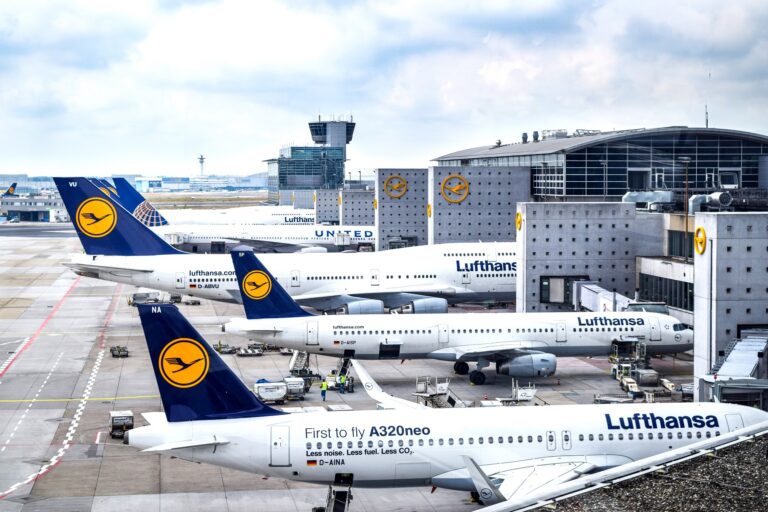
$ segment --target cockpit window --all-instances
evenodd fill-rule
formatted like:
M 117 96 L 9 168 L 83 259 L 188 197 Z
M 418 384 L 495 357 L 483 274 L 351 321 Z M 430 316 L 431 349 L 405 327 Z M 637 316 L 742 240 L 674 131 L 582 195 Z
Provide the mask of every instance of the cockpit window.
M 679 323 L 673 325 L 673 330 L 676 331 L 683 331 L 687 329 L 687 325 L 685 324 Z

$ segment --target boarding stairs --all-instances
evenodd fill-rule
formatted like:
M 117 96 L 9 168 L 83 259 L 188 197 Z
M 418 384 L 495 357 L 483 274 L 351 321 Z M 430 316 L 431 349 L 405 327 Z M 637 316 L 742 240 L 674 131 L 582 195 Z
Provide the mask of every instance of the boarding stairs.
M 449 387 L 450 378 L 440 379 L 436 377 L 434 380 L 428 376 L 417 377 L 415 394 L 418 403 L 433 408 L 458 408 L 467 407 L 467 403 L 460 399 Z

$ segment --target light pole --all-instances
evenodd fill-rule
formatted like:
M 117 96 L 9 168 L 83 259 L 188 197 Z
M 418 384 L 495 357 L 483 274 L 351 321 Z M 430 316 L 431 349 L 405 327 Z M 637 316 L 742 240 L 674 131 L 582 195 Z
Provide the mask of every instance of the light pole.
M 688 244 L 689 237 L 688 216 L 689 218 L 688 199 L 688 169 L 691 158 L 686 156 L 681 156 L 677 159 L 684 164 L 684 200 L 685 222 L 684 245 L 684 249 L 685 263 L 688 263 L 689 243 Z

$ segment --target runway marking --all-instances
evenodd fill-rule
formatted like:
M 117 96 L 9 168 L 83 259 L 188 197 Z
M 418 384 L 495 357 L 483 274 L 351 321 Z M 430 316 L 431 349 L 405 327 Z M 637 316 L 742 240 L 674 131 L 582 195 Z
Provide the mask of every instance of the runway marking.
M 81 279 L 79 275 L 73 282 L 69 288 L 62 297 L 56 304 L 40 326 L 38 328 L 14 354 L 0 366 L 0 378 L 4 375 L 11 366 L 26 349 L 33 344 L 47 324 L 58 311 L 77 285 Z
M 3 346 L 17 343 L 24 342 L 25 342 L 30 338 L 26 337 L 28 338 L 23 338 L 11 341 L 0 343 L 0 346 Z
M 0 403 L 24 403 L 33 401 L 38 403 L 53 402 L 66 402 L 83 400 L 83 397 L 72 397 L 70 398 L 29 399 L 0 399 Z M 160 395 L 156 394 L 157 395 L 140 395 L 116 397 L 92 397 L 87 399 L 87 401 L 107 401 L 126 400 L 137 399 L 156 398 L 160 398 Z
M 23 421 L 36 401 L 36 398 L 48 382 L 53 373 L 59 364 L 64 353 L 61 352 L 48 373 L 34 398 L 30 400 L 27 400 L 29 404 L 18 421 L 13 430 L 4 443 L 1 450 L 3 453 L 9 444 Z
M 71 446 L 83 412 L 91 393 L 106 351 L 103 342 L 105 336 L 105 332 L 111 320 L 117 305 L 117 299 L 123 285 L 119 285 L 113 294 L 112 300 L 103 324 L 99 333 L 99 337 L 102 341 L 99 347 L 99 352 L 95 361 L 81 399 L 67 431 L 65 435 L 65 439 L 61 446 L 54 456 L 36 472 L 30 475 L 25 479 L 12 485 L 5 491 L 0 493 L 0 500 L 5 499 L 6 497 L 25 485 L 33 482 L 46 474 L 59 464 L 60 464 L 65 454 Z M 33 401 L 29 406 L 35 405 Z M 50 373 L 46 380 L 50 377 Z

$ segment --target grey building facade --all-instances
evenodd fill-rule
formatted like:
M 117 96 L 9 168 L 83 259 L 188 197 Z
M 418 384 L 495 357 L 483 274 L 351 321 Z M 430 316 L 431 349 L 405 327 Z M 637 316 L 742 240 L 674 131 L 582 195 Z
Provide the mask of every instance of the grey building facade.
M 404 169 L 383 168 L 375 170 L 375 194 L 374 211 L 377 251 L 404 245 L 425 245 L 428 240 L 427 210 L 428 184 L 427 169 L 412 168 Z
M 530 201 L 530 174 L 527 168 L 513 168 L 481 167 L 458 168 L 452 167 L 431 167 L 428 173 L 428 243 L 514 241 L 516 236 L 514 224 L 517 203 Z
M 745 329 L 768 328 L 768 213 L 706 213 L 696 213 L 695 219 L 694 290 L 694 372 L 696 385 L 699 378 L 707 374 L 731 341 L 740 336 Z
M 340 225 L 373 226 L 375 222 L 374 208 L 375 190 L 343 189 L 339 191 L 339 207 L 338 205 Z
M 338 190 L 321 189 L 315 191 L 314 202 L 316 221 L 319 224 L 338 224 L 340 212 L 338 203 L 339 199 Z
M 518 231 L 517 312 L 573 310 L 572 295 L 573 282 L 583 280 L 595 281 L 603 288 L 630 297 L 634 296 L 636 273 L 636 257 L 659 254 L 663 244 L 663 215 L 637 212 L 634 203 L 518 203 L 515 224 Z

